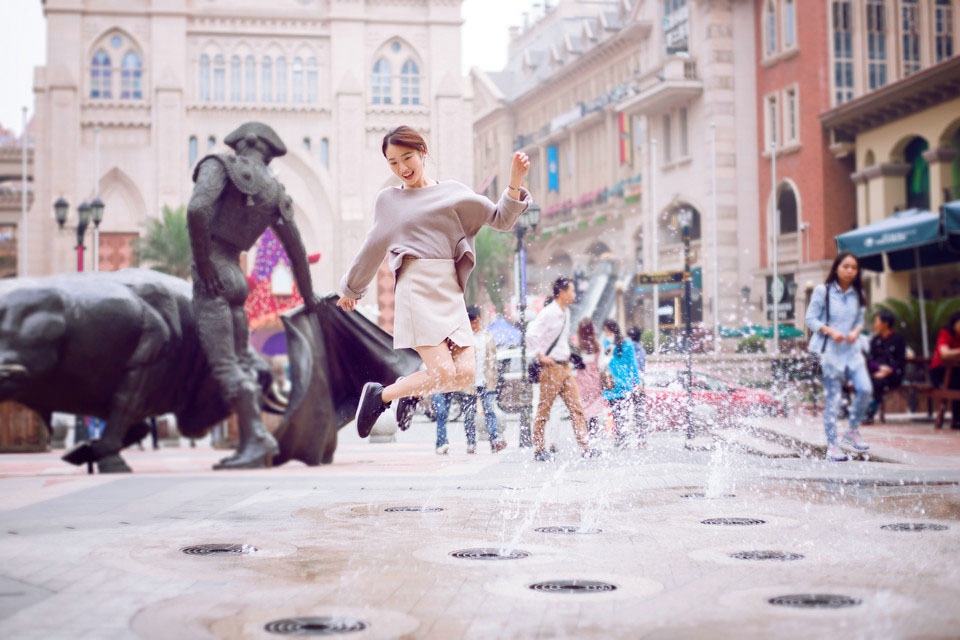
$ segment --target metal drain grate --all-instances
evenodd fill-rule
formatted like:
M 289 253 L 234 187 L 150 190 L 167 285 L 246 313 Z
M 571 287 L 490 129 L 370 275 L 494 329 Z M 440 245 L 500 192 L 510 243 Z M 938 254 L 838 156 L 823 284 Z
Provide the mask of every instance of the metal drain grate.
M 510 560 L 526 558 L 530 556 L 530 553 L 522 550 L 515 549 L 511 550 L 494 548 L 471 548 L 450 552 L 449 556 L 460 559 L 479 560 Z
M 384 508 L 384 512 L 423 513 L 432 513 L 445 511 L 444 509 L 439 507 L 406 506 L 405 506 L 399 506 L 395 507 Z
M 703 492 L 696 492 L 692 493 L 681 494 L 680 498 L 695 499 L 701 499 L 732 498 L 736 497 L 735 494 L 721 494 L 714 496 L 709 496 Z
M 773 605 L 797 608 L 832 609 L 836 609 L 857 606 L 862 604 L 862 600 L 843 595 L 827 594 L 794 594 L 769 598 L 768 603 Z
M 612 584 L 593 580 L 569 579 L 571 580 L 554 580 L 539 582 L 528 585 L 529 590 L 541 592 L 576 594 L 585 593 L 596 593 L 611 592 L 617 590 L 617 586 Z
M 729 557 L 742 560 L 753 560 L 764 561 L 768 560 L 785 561 L 793 561 L 805 558 L 803 554 L 771 550 L 751 550 L 749 551 L 740 551 L 729 554 Z
M 930 523 L 896 523 L 894 524 L 882 525 L 880 529 L 891 531 L 940 531 L 947 530 L 949 527 L 945 525 Z
M 367 623 L 356 619 L 340 617 L 303 617 L 301 618 L 289 618 L 272 621 L 264 625 L 264 629 L 268 632 L 281 635 L 335 635 L 351 633 L 368 629 Z
M 766 520 L 747 518 L 741 518 L 736 517 L 732 518 L 713 518 L 702 520 L 700 524 L 722 526 L 745 526 L 766 524 Z
M 203 556 L 210 555 L 236 555 L 251 554 L 260 550 L 256 547 L 251 545 L 239 544 L 203 544 L 184 547 L 179 550 L 188 555 L 199 555 Z
M 535 528 L 535 531 L 542 533 L 555 534 L 595 534 L 602 533 L 602 529 L 596 528 L 569 526 L 547 526 L 543 527 Z

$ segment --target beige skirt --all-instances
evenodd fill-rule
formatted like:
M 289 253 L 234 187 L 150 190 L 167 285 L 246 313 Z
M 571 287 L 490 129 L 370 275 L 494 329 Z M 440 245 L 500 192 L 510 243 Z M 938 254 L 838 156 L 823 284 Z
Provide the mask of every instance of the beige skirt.
M 412 348 L 439 345 L 448 339 L 458 346 L 473 346 L 473 336 L 466 310 L 465 299 L 457 278 L 454 259 L 424 259 L 406 258 L 397 275 L 395 294 L 394 348 Z

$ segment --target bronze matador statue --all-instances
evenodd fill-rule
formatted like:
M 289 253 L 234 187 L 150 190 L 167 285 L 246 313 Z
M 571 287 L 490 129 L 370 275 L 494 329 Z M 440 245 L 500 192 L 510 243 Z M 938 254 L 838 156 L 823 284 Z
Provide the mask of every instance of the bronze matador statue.
M 315 312 L 321 300 L 313 292 L 306 252 L 293 218 L 292 202 L 281 184 L 269 174 L 267 167 L 271 160 L 286 153 L 285 145 L 268 125 L 248 121 L 223 139 L 237 154 L 208 155 L 198 163 L 193 176 L 195 185 L 188 208 L 188 226 L 194 261 L 194 289 L 193 302 L 201 343 L 221 392 L 237 416 L 239 428 L 239 449 L 214 467 L 219 469 L 266 467 L 278 452 L 277 442 L 262 423 L 259 401 L 261 390 L 248 348 L 249 332 L 244 305 L 249 292 L 246 278 L 239 262 L 241 253 L 250 249 L 268 226 L 272 228 L 289 256 L 294 276 L 308 311 Z

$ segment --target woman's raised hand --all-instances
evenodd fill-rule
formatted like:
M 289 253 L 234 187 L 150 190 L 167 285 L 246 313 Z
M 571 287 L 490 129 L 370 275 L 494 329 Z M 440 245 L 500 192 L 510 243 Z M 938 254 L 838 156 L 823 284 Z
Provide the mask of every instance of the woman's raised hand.
M 338 299 L 337 306 L 346 311 L 353 311 L 356 306 L 356 300 L 342 296 Z
M 511 169 L 511 174 L 509 186 L 521 187 L 530 167 L 530 161 L 528 155 L 522 152 L 516 152 L 513 157 Z

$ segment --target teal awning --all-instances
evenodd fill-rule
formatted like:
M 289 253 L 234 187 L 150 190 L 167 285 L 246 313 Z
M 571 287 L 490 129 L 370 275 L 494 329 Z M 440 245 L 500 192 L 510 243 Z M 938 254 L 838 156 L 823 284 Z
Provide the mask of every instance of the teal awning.
M 951 255 L 946 249 L 940 223 L 940 216 L 932 212 L 918 209 L 910 209 L 895 213 L 888 218 L 837 236 L 835 240 L 839 251 L 849 251 L 858 257 L 862 268 L 873 271 L 884 271 L 883 254 L 887 254 L 889 267 L 892 271 L 908 270 L 920 266 L 932 266 L 960 259 L 960 255 Z

